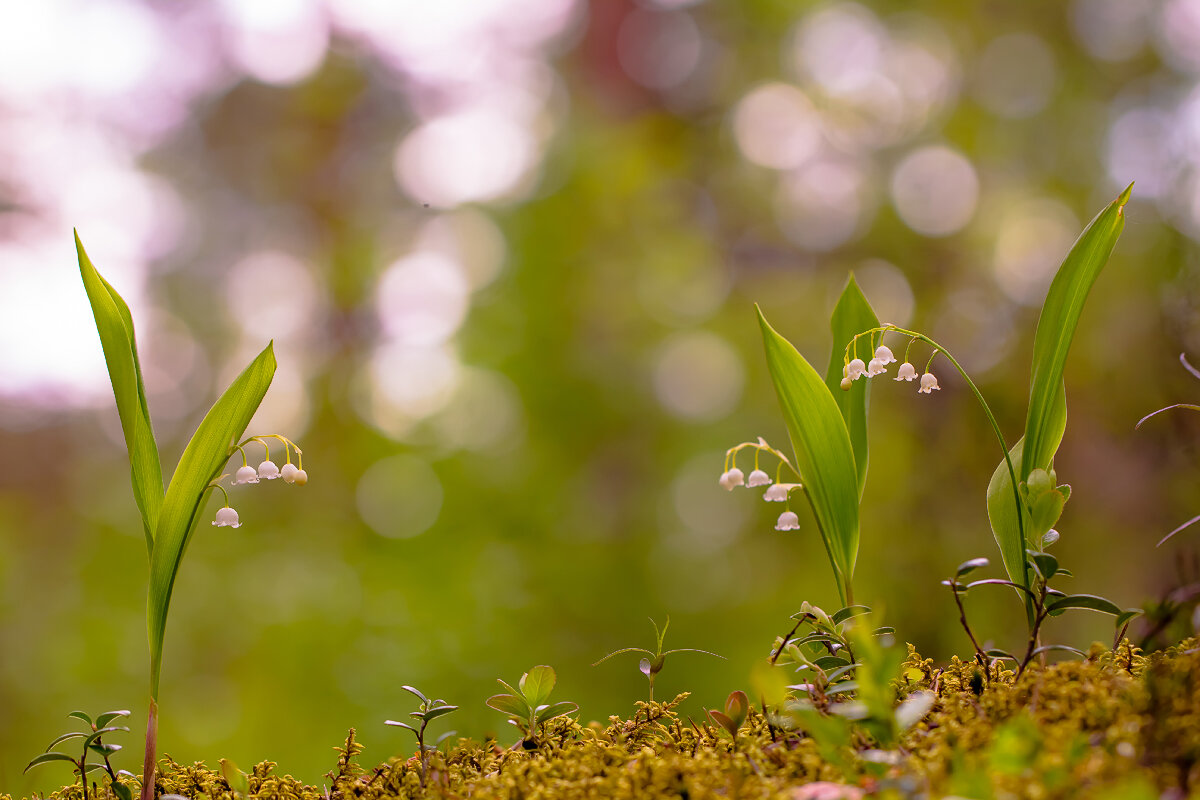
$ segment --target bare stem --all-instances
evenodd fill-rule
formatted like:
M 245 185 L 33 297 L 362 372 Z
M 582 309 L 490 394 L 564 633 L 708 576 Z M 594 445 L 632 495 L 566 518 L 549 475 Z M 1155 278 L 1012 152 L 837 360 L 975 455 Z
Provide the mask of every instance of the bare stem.
M 150 701 L 148 717 L 143 777 L 142 782 L 141 800 L 154 800 L 154 786 L 156 762 L 157 732 L 157 704 L 156 699 L 152 697 Z

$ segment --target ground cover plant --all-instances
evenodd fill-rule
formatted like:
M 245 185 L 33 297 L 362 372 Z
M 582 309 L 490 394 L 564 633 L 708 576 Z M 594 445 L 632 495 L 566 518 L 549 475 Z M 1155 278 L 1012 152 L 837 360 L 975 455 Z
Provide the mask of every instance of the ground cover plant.
M 767 361 L 793 448 L 790 454 L 760 439 L 730 448 L 718 484 L 727 489 L 764 487 L 763 500 L 785 504 L 775 527 L 784 532 L 807 527 L 791 503 L 803 497 L 830 563 L 842 607 L 830 613 L 806 599 L 745 680 L 697 720 L 680 714 L 684 693 L 664 703 L 654 699 L 654 682 L 669 654 L 717 654 L 695 648 L 663 650 L 667 624 L 655 625 L 655 649 L 622 648 L 601 659 L 635 651 L 651 692 L 648 700 L 635 702 L 631 714 L 585 723 L 572 700 L 549 701 L 558 679 L 554 668 L 539 664 L 484 702 L 520 731 L 516 743 L 426 735 L 429 723 L 462 707 L 402 686 L 420 702 L 408 722 L 381 721 L 411 731 L 417 745 L 370 769 L 356 762 L 363 745 L 352 728 L 322 786 L 303 784 L 263 761 L 246 773 L 224 758 L 218 770 L 157 755 L 158 690 L 167 609 L 184 550 L 212 491 L 224 498 L 212 526 L 240 525 L 221 481 L 229 458 L 241 455 L 233 486 L 281 477 L 293 486 L 306 484 L 299 447 L 281 435 L 242 437 L 270 383 L 276 364 L 269 344 L 207 413 L 164 492 L 128 307 L 78 247 L 80 268 L 101 336 L 124 433 L 151 566 L 148 605 L 151 686 L 142 777 L 114 769 L 109 759 L 121 748 L 101 737 L 128 729 L 110 724 L 130 712 L 71 713 L 90 728 L 60 736 L 28 765 L 70 762 L 81 781 L 55 792 L 55 797 L 156 797 L 223 798 L 564 797 L 965 798 L 1050 797 L 1142 798 L 1195 796 L 1200 790 L 1200 642 L 1192 637 L 1148 654 L 1125 637 L 1139 609 L 1123 609 L 1097 594 L 1062 592 L 1057 581 L 1073 577 L 1050 552 L 1071 487 L 1059 483 L 1053 461 L 1066 429 L 1065 363 L 1087 298 L 1122 230 L 1128 188 L 1085 227 L 1051 284 L 1038 322 L 1024 435 L 1010 446 L 983 394 L 947 348 L 922 332 L 879 321 L 852 278 L 830 317 L 834 345 L 824 377 L 758 313 Z M 977 401 L 995 435 L 1000 461 L 982 493 L 1006 578 L 967 579 L 991 563 L 981 556 L 962 563 L 944 582 L 945 613 L 957 617 L 974 649 L 970 656 L 939 667 L 897 636 L 897 629 L 856 599 L 854 577 L 868 459 L 867 414 L 871 381 L 899 362 L 894 380 L 930 396 L 941 388 L 934 369 L 940 359 L 949 364 Z M 984 647 L 968 619 L 964 596 L 993 585 L 1016 596 L 1029 633 L 1021 648 Z M 1112 642 L 1064 644 L 1043 642 L 1044 621 L 1072 609 L 1105 613 L 1115 620 Z M 83 749 L 79 757 L 52 749 L 77 738 Z M 269 454 L 272 440 L 283 446 L 285 465 L 278 468 Z M 246 448 L 262 446 L 265 460 L 250 466 Z M 749 450 L 755 462 L 748 476 L 736 464 Z M 774 474 L 763 468 L 763 458 L 775 460 Z

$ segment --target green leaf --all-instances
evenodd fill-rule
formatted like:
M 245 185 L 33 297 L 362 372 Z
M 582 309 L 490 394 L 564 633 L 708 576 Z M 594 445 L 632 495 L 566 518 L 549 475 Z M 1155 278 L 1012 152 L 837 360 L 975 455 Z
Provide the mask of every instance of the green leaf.
M 64 761 L 70 763 L 74 766 L 78 767 L 77 762 L 71 757 L 61 753 L 53 752 L 49 752 L 40 755 L 31 760 L 22 772 L 26 772 L 33 767 L 42 764 L 57 761 Z
M 389 726 L 400 727 L 411 731 L 417 734 L 417 730 L 412 726 L 406 723 L 400 721 L 392 720 L 385 720 L 384 724 Z
M 872 612 L 870 608 L 864 605 L 853 605 L 841 609 L 834 613 L 831 618 L 835 626 L 856 616 Z
M 1035 335 L 1029 406 L 1022 455 L 1025 472 L 1018 477 L 1023 481 L 1034 468 L 1047 469 L 1059 445 L 1058 397 L 1062 390 L 1064 365 L 1089 291 L 1105 265 L 1124 226 L 1123 209 L 1131 196 L 1132 183 L 1123 193 L 1096 216 L 1076 241 L 1057 272 L 1045 299 Z
M 536 712 L 536 722 L 542 723 L 550 719 L 572 713 L 578 710 L 578 705 L 570 701 L 561 701 L 551 705 L 539 707 Z
M 857 471 L 851 441 L 839 407 L 832 394 L 813 368 L 791 344 L 774 330 L 756 306 L 763 336 L 768 367 L 778 395 L 795 453 L 796 465 L 812 508 L 845 605 L 850 605 L 849 595 L 859 541 L 859 500 Z
M 488 698 L 485 702 L 486 705 L 496 710 L 514 717 L 523 718 L 528 716 L 532 710 L 526 702 L 522 699 L 513 695 L 505 694 L 499 694 Z
M 1024 487 L 1024 496 L 1030 512 L 1029 528 L 1026 532 L 1027 541 L 1037 544 L 1050 531 L 1060 518 L 1070 490 L 1069 486 L 1056 487 L 1047 470 L 1039 468 L 1031 471 Z
M 446 705 L 430 709 L 422 714 L 423 719 L 428 722 L 457 710 L 458 706 Z
M 151 696 L 157 701 L 165 626 L 174 582 L 190 537 L 199 521 L 199 515 L 211 481 L 218 477 L 230 454 L 230 448 L 242 434 L 261 402 L 271 382 L 276 366 L 272 343 L 268 344 L 208 411 L 183 453 L 167 490 L 156 531 L 150 566 L 148 601 L 148 628 L 151 651 Z
M 968 574 L 976 569 L 988 566 L 991 562 L 986 558 L 975 558 L 962 563 L 957 567 L 955 578 L 960 578 Z
M 126 785 L 117 781 L 113 781 L 110 785 L 113 792 L 118 796 L 118 800 L 132 800 L 132 790 Z
M 401 688 L 415 695 L 424 704 L 428 704 L 428 698 L 424 694 L 414 687 L 406 685 L 402 685 Z
M 518 687 L 531 707 L 541 706 L 551 693 L 556 681 L 556 676 L 554 671 L 550 666 L 540 665 L 533 668 L 523 676 Z
M 606 655 L 592 664 L 593 667 L 598 665 L 615 656 L 629 652 L 634 652 L 643 653 L 649 656 L 654 656 L 655 654 L 648 650 L 642 648 L 630 647 L 614 651 Z
M 734 721 L 728 716 L 720 711 L 710 710 L 708 713 L 712 719 L 733 737 L 736 737 L 737 731 L 740 725 Z
M 164 498 L 162 468 L 149 414 L 139 361 L 131 312 L 119 294 L 96 270 L 86 253 L 76 232 L 75 239 L 81 276 L 94 316 L 106 362 L 131 465 L 131 481 L 136 503 L 142 517 L 148 554 L 153 549 L 153 539 Z
M 735 724 L 735 730 L 740 727 L 747 717 L 749 709 L 749 701 L 745 691 L 737 690 L 730 694 L 727 698 L 725 706 L 725 713 Z
M 112 720 L 122 716 L 127 717 L 131 715 L 130 710 L 118 710 L 103 713 L 97 716 L 95 723 L 95 727 L 100 728 L 106 727 Z
M 90 732 L 69 732 L 58 737 L 47 746 L 46 749 L 48 751 L 62 742 L 77 738 L 86 738 Z
M 1076 594 L 1063 597 L 1049 604 L 1046 609 L 1051 613 L 1072 608 L 1084 609 L 1097 611 L 1115 616 L 1119 616 L 1123 613 L 1121 609 L 1109 600 L 1098 596 L 1087 594 Z
M 1134 619 L 1144 613 L 1143 609 L 1137 608 L 1123 610 L 1116 618 L 1115 625 L 1117 629 L 1122 628 Z
M 1044 580 L 1049 580 L 1059 572 L 1058 561 L 1056 557 L 1047 553 L 1032 552 L 1031 550 L 1029 557 Z
M 1076 648 L 1066 645 L 1054 644 L 1037 647 L 1030 654 L 1035 656 L 1047 652 L 1057 651 L 1062 652 L 1067 652 L 1085 659 L 1087 654 Z
M 71 712 L 66 716 L 69 718 L 73 718 L 81 720 L 90 726 L 94 723 L 92 719 L 89 715 L 82 711 L 77 710 Z
M 859 499 L 863 495 L 868 465 L 867 415 L 869 406 L 870 381 L 864 379 L 853 382 L 849 391 L 841 389 L 845 351 L 854 336 L 879 326 L 878 318 L 851 275 L 831 315 L 832 349 L 825 382 L 841 413 L 850 439 L 856 467 Z M 866 362 L 870 360 L 882 335 L 876 334 L 860 340 L 856 349 Z

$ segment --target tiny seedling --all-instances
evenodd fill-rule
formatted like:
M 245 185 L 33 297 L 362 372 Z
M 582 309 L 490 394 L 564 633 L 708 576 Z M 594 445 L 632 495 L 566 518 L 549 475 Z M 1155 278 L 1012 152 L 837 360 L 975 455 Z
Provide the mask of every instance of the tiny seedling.
M 568 701 L 562 701 L 552 704 L 546 704 L 556 682 L 556 672 L 549 666 L 539 665 L 522 675 L 516 688 L 499 679 L 499 683 L 508 690 L 508 694 L 498 694 L 486 699 L 486 705 L 507 715 L 509 723 L 521 730 L 522 739 L 516 744 L 532 750 L 537 747 L 536 736 L 543 731 L 546 722 L 557 717 L 577 712 L 578 704 Z
M 59 761 L 72 764 L 80 778 L 83 789 L 83 800 L 89 800 L 87 776 L 92 772 L 101 771 L 108 775 L 113 793 L 121 800 L 132 800 L 132 793 L 129 787 L 119 781 L 118 775 L 135 776 L 126 770 L 114 771 L 110 761 L 111 756 L 122 749 L 121 745 L 104 742 L 103 735 L 120 731 L 129 732 L 129 727 L 110 725 L 117 718 L 130 716 L 128 709 L 101 713 L 94 720 L 83 711 L 74 711 L 66 716 L 85 722 L 89 730 L 69 732 L 58 737 L 48 745 L 45 752 L 31 760 L 25 768 L 25 772 L 38 765 Z M 78 758 L 53 750 L 57 745 L 73 739 L 82 739 L 82 750 Z M 88 758 L 91 752 L 101 757 L 104 763 L 88 763 Z
M 720 658 L 724 657 L 712 652 L 700 649 L 690 648 L 680 648 L 663 651 L 663 644 L 669 624 L 668 616 L 661 630 L 651 617 L 650 621 L 656 631 L 656 645 L 654 651 L 635 647 L 624 648 L 611 652 L 592 664 L 595 667 L 614 656 L 629 652 L 642 653 L 646 655 L 639 661 L 639 671 L 647 677 L 649 684 L 649 701 L 654 702 L 654 691 L 655 679 L 664 667 L 666 656 L 677 653 L 690 652 L 706 654 Z
M 800 611 L 790 617 L 796 622 L 787 634 L 776 638 L 768 663 L 781 666 L 794 666 L 797 672 L 811 672 L 810 682 L 791 685 L 786 688 L 809 694 L 814 702 L 823 707 L 833 695 L 853 692 L 857 687 L 853 672 L 861 665 L 856 658 L 854 645 L 848 635 L 849 626 L 854 618 L 869 613 L 871 609 L 862 605 L 846 607 L 830 615 L 805 600 Z M 891 636 L 895 631 L 890 627 L 879 627 L 873 632 L 875 636 Z M 811 628 L 811 632 L 797 637 L 801 627 Z
M 733 742 L 734 751 L 737 751 L 737 733 L 748 716 L 749 708 L 749 699 L 745 692 L 740 690 L 735 690 L 727 697 L 723 711 L 712 710 L 708 711 L 708 715 L 729 734 Z
M 1051 651 L 1067 652 L 1085 658 L 1085 653 L 1076 648 L 1060 644 L 1040 645 L 1040 632 L 1043 624 L 1049 616 L 1057 616 L 1071 609 L 1091 610 L 1115 616 L 1116 630 L 1113 647 L 1115 649 L 1132 619 L 1141 614 L 1141 609 L 1122 609 L 1106 598 L 1088 594 L 1067 594 L 1050 586 L 1050 581 L 1057 577 L 1072 577 L 1072 573 L 1059 565 L 1058 559 L 1043 549 L 1059 539 L 1057 532 L 1051 529 L 1042 539 L 1042 549 L 1027 551 L 1030 572 L 1034 577 L 1032 588 L 1027 588 L 1006 579 L 983 579 L 964 583 L 963 578 L 975 570 L 990 564 L 987 558 L 972 559 L 958 566 L 954 577 L 942 581 L 951 591 L 959 611 L 959 619 L 975 650 L 975 658 L 990 683 L 992 660 L 997 659 L 1010 660 L 1017 665 L 1016 679 L 1019 679 L 1030 662 L 1036 657 Z M 1001 649 L 982 650 L 968 623 L 962 599 L 972 588 L 986 585 L 998 585 L 1012 587 L 1026 594 L 1034 611 L 1034 624 L 1030 631 L 1024 654 L 1021 658 Z
M 405 685 L 401 687 L 417 697 L 420 703 L 417 711 L 409 712 L 409 716 L 420 722 L 419 727 L 395 720 L 386 720 L 384 724 L 410 730 L 416 736 L 420 758 L 420 785 L 424 789 L 428 770 L 428 755 L 443 741 L 457 732 L 451 731 L 440 734 L 432 745 L 425 744 L 425 733 L 427 725 L 435 719 L 455 711 L 459 707 L 451 705 L 440 699 L 431 700 L 414 687 Z

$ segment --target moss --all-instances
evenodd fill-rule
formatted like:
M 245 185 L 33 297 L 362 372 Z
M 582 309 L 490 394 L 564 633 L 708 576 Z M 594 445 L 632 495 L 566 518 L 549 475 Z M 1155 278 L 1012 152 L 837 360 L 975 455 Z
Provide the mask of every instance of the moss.
M 801 731 L 784 731 L 752 709 L 735 742 L 711 726 L 680 718 L 676 710 L 686 694 L 666 703 L 638 702 L 631 717 L 581 725 L 569 718 L 553 719 L 530 751 L 462 740 L 447 752 L 433 754 L 427 789 L 421 790 L 416 756 L 397 757 L 368 770 L 354 762 L 360 748 L 353 731 L 341 747 L 327 784 L 317 788 L 277 772 L 274 762 L 257 764 L 248 778 L 251 797 L 284 800 L 486 797 L 513 800 L 576 798 L 756 798 L 786 800 L 801 785 L 819 780 L 854 785 L 875 798 L 922 798 L 955 795 L 979 798 L 1105 798 L 1153 796 L 1200 797 L 1200 644 L 1194 638 L 1168 650 L 1145 657 L 1126 641 L 1114 652 L 1095 646 L 1084 661 L 1029 667 L 1020 678 L 996 664 L 986 677 L 975 663 L 955 659 L 940 669 L 911 648 L 896 687 L 900 696 L 922 689 L 937 694 L 931 713 L 904 735 L 899 751 L 882 755 L 862 731 L 855 732 L 851 747 L 824 749 Z M 158 780 L 158 792 L 212 800 L 237 800 L 220 773 L 202 763 L 182 764 L 166 756 Z M 77 785 L 54 792 L 52 800 L 75 800 L 82 795 Z M 113 796 L 102 786 L 98 796 L 107 800 Z

